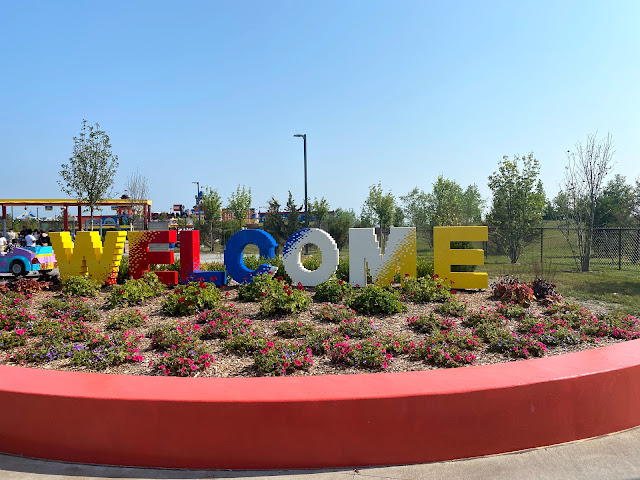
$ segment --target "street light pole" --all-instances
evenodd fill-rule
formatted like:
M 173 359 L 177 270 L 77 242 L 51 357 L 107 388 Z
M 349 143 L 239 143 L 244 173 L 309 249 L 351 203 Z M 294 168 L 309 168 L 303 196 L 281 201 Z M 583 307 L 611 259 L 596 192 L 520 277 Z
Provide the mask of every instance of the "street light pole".
M 303 138 L 304 158 L 304 182 L 305 204 L 305 225 L 308 229 L 309 225 L 308 198 L 307 181 L 307 138 L 306 134 L 295 134 L 294 137 L 298 137 Z
M 196 181 L 195 181 L 191 183 L 197 185 L 197 187 L 196 202 L 196 207 L 198 207 L 198 205 L 197 203 L 200 192 L 200 183 Z M 197 210 L 198 214 L 198 224 L 200 224 L 200 220 L 199 222 L 200 217 L 199 214 L 200 210 Z M 194 230 L 195 228 L 195 220 L 194 222 Z

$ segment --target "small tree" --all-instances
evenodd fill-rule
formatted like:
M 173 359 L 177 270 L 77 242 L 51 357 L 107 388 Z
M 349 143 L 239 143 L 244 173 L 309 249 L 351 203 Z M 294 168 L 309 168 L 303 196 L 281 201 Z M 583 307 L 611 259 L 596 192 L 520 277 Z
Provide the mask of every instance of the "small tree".
M 268 208 L 264 223 L 264 230 L 271 234 L 279 245 L 283 245 L 286 238 L 286 226 L 280 212 L 280 203 L 272 196 L 268 203 Z
M 428 200 L 428 214 L 431 226 L 457 226 L 462 224 L 463 196 L 463 191 L 460 185 L 456 181 L 447 179 L 440 175 L 433 185 L 432 193 L 427 196 Z
M 314 201 L 309 204 L 309 216 L 315 218 L 315 227 L 321 228 L 323 220 L 327 217 L 329 210 L 329 205 L 326 199 L 323 197 L 319 200 L 314 197 Z
M 220 212 L 222 204 L 222 200 L 217 190 L 213 189 L 210 187 L 206 187 L 203 193 L 202 200 L 202 205 L 205 217 L 205 233 L 209 234 L 211 244 L 210 247 L 213 252 L 213 245 L 214 237 L 217 237 L 220 232 L 221 213 Z
M 384 195 L 380 181 L 377 186 L 375 185 L 370 186 L 369 195 L 363 204 L 362 213 L 363 219 L 369 219 L 371 224 L 377 225 L 381 228 L 387 228 L 393 224 L 393 216 L 395 209 L 395 200 L 391 191 Z
M 407 219 L 409 226 L 413 226 L 419 229 L 426 229 L 429 223 L 428 212 L 428 195 L 423 191 L 418 189 L 418 187 L 414 187 L 407 195 L 399 197 L 403 205 L 404 217 Z
M 94 210 L 97 203 L 105 200 L 110 194 L 114 181 L 114 177 L 119 164 L 117 155 L 112 154 L 109 136 L 104 131 L 100 130 L 100 126 L 96 123 L 95 127 L 87 125 L 87 121 L 83 119 L 80 136 L 74 138 L 73 154 L 70 158 L 68 163 L 61 165 L 60 175 L 62 180 L 57 181 L 64 193 L 88 204 L 90 209 L 91 223 L 93 225 Z
M 243 226 L 247 218 L 247 213 L 251 205 L 252 198 L 251 195 L 251 188 L 247 189 L 243 186 L 238 185 L 237 190 L 228 197 L 228 209 L 240 223 L 240 227 Z
M 542 226 L 542 216 L 544 212 L 546 199 L 539 176 L 539 162 L 531 154 L 520 158 L 516 155 L 512 161 L 506 155 L 499 164 L 498 172 L 494 172 L 489 178 L 489 186 L 493 193 L 493 201 L 488 220 L 489 225 L 494 227 L 496 237 L 499 243 L 507 252 L 512 263 L 516 263 L 523 249 L 525 240 L 533 234 L 536 227 Z M 522 161 L 522 170 L 518 165 Z
M 133 230 L 135 222 L 143 215 L 144 209 L 142 202 L 148 199 L 148 187 L 147 178 L 136 169 L 135 173 L 132 173 L 127 179 L 125 185 L 128 191 L 130 211 L 131 211 L 130 218 L 130 225 L 132 230 Z
M 564 189 L 568 204 L 566 222 L 566 238 L 574 253 L 574 257 L 581 271 L 589 271 L 594 229 L 596 222 L 596 216 L 597 202 L 602 193 L 604 186 L 604 180 L 613 167 L 613 141 L 610 133 L 603 140 L 598 140 L 596 134 L 588 134 L 585 144 L 577 142 L 575 146 L 575 152 L 567 151 L 568 165 L 565 170 Z M 576 232 L 576 247 L 574 248 L 569 232 Z
M 339 249 L 343 248 L 347 244 L 349 228 L 352 228 L 356 222 L 356 216 L 354 212 L 337 208 L 332 216 L 328 217 L 328 232 L 336 243 Z
M 286 205 L 286 210 L 289 211 L 287 224 L 286 225 L 286 234 L 287 238 L 300 229 L 300 224 L 299 217 L 298 208 L 295 204 L 291 191 L 288 191 L 288 199 Z

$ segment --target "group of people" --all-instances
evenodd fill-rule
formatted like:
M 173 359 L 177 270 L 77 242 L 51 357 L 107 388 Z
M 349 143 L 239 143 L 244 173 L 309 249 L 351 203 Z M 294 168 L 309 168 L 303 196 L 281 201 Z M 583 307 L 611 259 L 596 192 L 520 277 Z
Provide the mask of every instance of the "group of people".
M 37 229 L 33 230 L 23 226 L 22 230 L 17 235 L 12 229 L 7 232 L 6 237 L 0 233 L 0 252 L 6 252 L 8 245 L 17 246 L 31 247 L 40 246 L 51 246 L 51 241 L 50 237 L 46 231 L 40 231 Z

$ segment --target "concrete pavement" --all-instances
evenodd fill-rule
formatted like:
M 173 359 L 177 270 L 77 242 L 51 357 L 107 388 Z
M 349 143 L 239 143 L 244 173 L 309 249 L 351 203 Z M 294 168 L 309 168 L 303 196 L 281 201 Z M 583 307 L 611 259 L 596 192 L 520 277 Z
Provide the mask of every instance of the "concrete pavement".
M 343 480 L 348 478 L 404 480 L 423 479 L 470 480 L 491 479 L 558 480 L 587 479 L 608 479 L 625 480 L 640 479 L 640 427 L 622 432 L 592 439 L 516 453 L 491 456 L 465 460 L 416 465 L 361 468 L 313 470 L 240 471 L 217 470 L 203 471 L 164 470 L 81 465 L 29 459 L 0 454 L 0 480 L 75 480 L 86 479 L 99 480 L 116 478 L 121 479 L 195 480 L 216 478 L 266 480 Z

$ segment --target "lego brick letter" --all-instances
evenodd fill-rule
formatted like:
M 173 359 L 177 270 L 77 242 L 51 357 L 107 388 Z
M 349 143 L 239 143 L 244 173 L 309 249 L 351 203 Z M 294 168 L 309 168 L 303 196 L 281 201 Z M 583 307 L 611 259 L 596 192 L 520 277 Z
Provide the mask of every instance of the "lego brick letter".
M 164 243 L 175 244 L 177 240 L 177 233 L 172 229 L 171 231 L 139 231 L 129 232 L 129 270 L 131 278 L 138 279 L 142 277 L 145 272 L 150 271 L 150 264 L 172 264 L 174 261 L 174 254 L 173 250 L 159 251 L 149 251 L 149 244 L 154 243 Z M 178 272 L 168 271 L 154 271 L 162 283 L 169 285 L 174 285 L 178 283 Z
M 486 289 L 488 285 L 488 273 L 470 272 L 451 272 L 451 265 L 484 265 L 484 253 L 482 249 L 451 249 L 451 241 L 488 241 L 488 228 L 484 226 L 459 226 L 457 227 L 434 227 L 433 231 L 434 245 L 434 273 L 453 282 L 454 287 L 460 289 Z
M 286 271 L 289 275 L 294 283 L 300 283 L 305 286 L 310 286 L 314 287 L 320 283 L 325 282 L 336 271 L 339 260 L 339 251 L 335 242 L 329 234 L 323 230 L 315 228 L 297 230 L 287 241 L 283 250 L 283 264 Z M 313 244 L 319 247 L 322 254 L 322 263 L 318 269 L 311 271 L 305 268 L 301 261 L 301 252 L 305 244 Z
M 402 276 L 407 275 L 415 277 L 417 268 L 416 237 L 416 227 L 391 227 L 389 237 L 384 255 L 381 252 L 374 228 L 349 228 L 349 248 L 350 252 L 349 275 L 350 283 L 354 286 L 358 285 L 363 286 L 367 283 L 366 267 L 368 267 L 375 284 L 388 284 L 392 282 L 395 274 L 399 272 Z
M 57 261 L 61 279 L 65 280 L 72 276 L 88 276 L 101 284 L 115 284 L 123 252 L 126 236 L 126 232 L 115 231 L 107 232 L 104 247 L 99 232 L 91 231 L 81 231 L 76 233 L 75 244 L 71 239 L 70 232 L 51 232 L 50 237 Z
M 243 284 L 251 282 L 254 276 L 266 273 L 272 273 L 275 268 L 267 264 L 262 264 L 255 270 L 249 270 L 245 265 L 243 259 L 243 253 L 246 246 L 250 244 L 254 244 L 258 246 L 261 257 L 271 258 L 275 258 L 275 247 L 277 247 L 277 242 L 270 234 L 263 230 L 242 230 L 235 233 L 227 243 L 224 254 L 224 262 L 229 276 L 239 283 Z

